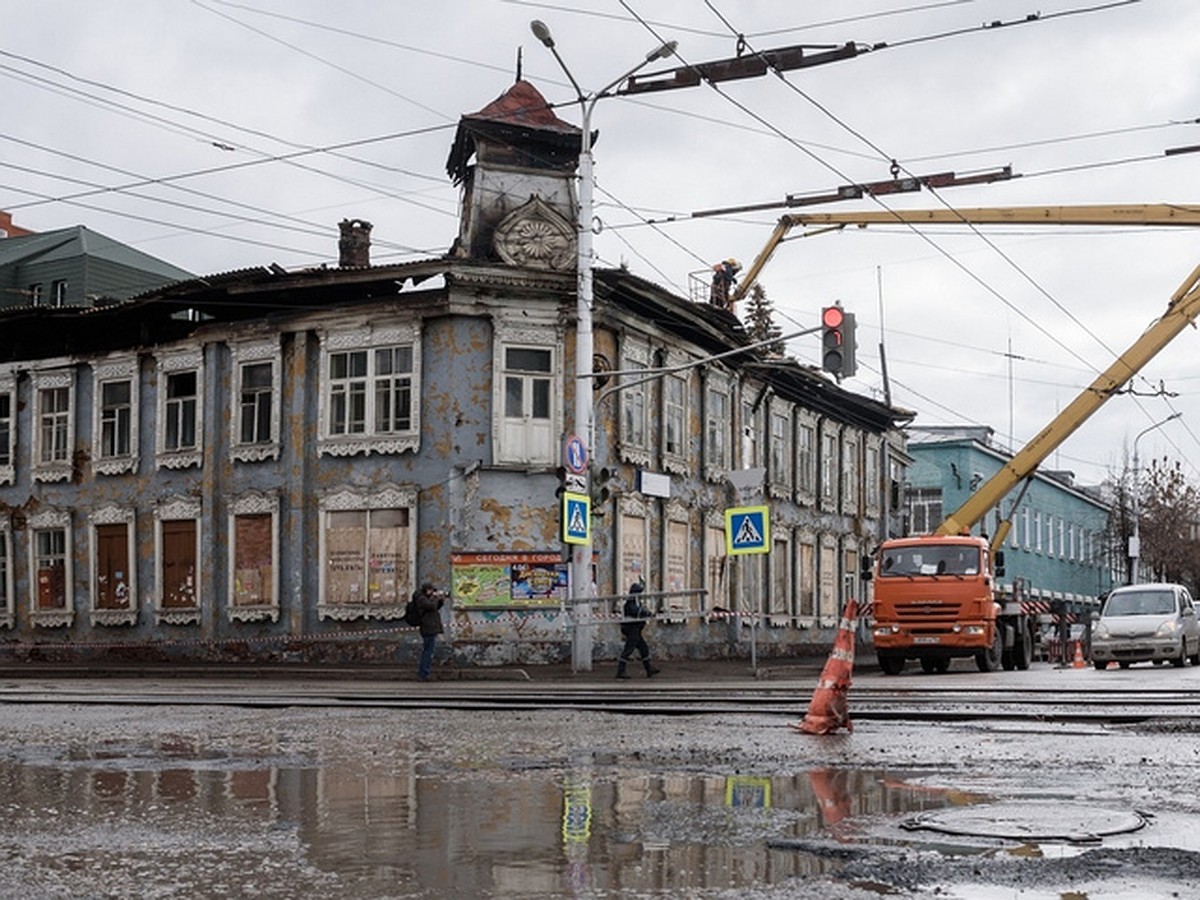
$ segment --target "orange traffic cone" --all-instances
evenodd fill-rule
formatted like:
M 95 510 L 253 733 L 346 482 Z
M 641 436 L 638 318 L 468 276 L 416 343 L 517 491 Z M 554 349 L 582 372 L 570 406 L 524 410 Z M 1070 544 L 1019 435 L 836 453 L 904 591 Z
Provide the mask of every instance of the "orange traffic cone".
M 851 681 L 854 652 L 854 631 L 857 614 L 856 601 L 851 597 L 847 602 L 830 655 L 822 671 L 803 722 L 793 725 L 796 730 L 810 734 L 832 734 L 841 727 L 852 730 L 848 712 L 847 696 Z
M 1087 664 L 1082 653 L 1082 642 L 1077 640 L 1075 643 L 1075 650 L 1073 662 L 1073 668 L 1086 668 Z

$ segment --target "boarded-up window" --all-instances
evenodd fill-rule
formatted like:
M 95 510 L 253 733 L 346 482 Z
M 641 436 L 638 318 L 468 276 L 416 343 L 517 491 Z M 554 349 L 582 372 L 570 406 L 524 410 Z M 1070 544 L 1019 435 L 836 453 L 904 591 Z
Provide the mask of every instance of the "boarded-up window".
M 634 583 L 647 580 L 646 555 L 645 518 L 635 515 L 623 515 L 621 519 L 621 555 L 619 583 L 617 587 L 618 592 L 624 592 Z
M 706 526 L 705 531 L 705 556 L 706 588 L 708 592 L 708 608 L 713 609 L 719 608 L 725 610 L 729 609 L 726 546 L 723 527 Z
M 129 548 L 128 525 L 124 523 L 97 525 L 95 533 L 96 571 L 95 575 L 96 589 L 95 608 L 100 609 L 128 609 L 130 600 L 129 583 Z
M 790 553 L 789 542 L 785 540 L 774 540 L 771 558 L 771 594 L 769 600 L 769 612 L 774 615 L 781 616 L 789 614 L 791 595 L 791 584 L 789 558 Z
M 162 594 L 162 608 L 167 609 L 194 608 L 197 604 L 197 588 L 196 579 L 197 567 L 196 548 L 197 524 L 194 519 L 181 520 L 164 520 L 161 524 L 162 550 L 161 572 Z
M 396 509 L 337 511 L 328 513 L 326 523 L 326 604 L 373 604 L 400 605 L 411 589 L 408 582 L 410 556 L 409 509 Z
M 813 544 L 809 542 L 801 542 L 797 548 L 797 579 L 798 587 L 797 610 L 799 616 L 812 616 L 816 615 L 814 586 L 815 566 L 815 552 Z
M 667 547 L 664 590 L 671 592 L 681 592 L 688 589 L 688 554 L 689 546 L 688 523 L 684 521 L 669 521 L 667 525 Z M 697 609 L 695 596 L 668 596 L 665 601 L 667 608 L 691 610 Z
M 819 615 L 823 620 L 834 619 L 839 615 L 839 602 L 837 560 L 836 549 L 832 546 L 822 546 L 820 550 L 820 582 Z
M 233 602 L 235 606 L 257 606 L 273 602 L 274 563 L 273 552 L 272 516 L 268 514 L 249 514 L 234 516 L 235 559 L 234 564 L 234 593 Z

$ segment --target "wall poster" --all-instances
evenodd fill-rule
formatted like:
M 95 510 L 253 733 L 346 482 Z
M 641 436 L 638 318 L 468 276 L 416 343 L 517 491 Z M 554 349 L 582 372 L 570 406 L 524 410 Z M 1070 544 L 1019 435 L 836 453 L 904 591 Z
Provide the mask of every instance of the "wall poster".
M 491 607 L 557 607 L 568 598 L 568 564 L 558 552 L 478 552 L 451 554 L 451 595 L 456 606 L 484 608 Z

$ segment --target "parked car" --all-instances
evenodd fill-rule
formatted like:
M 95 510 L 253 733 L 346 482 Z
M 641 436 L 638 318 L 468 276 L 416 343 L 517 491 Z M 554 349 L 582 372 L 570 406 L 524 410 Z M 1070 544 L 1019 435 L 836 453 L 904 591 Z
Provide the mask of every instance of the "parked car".
M 1170 583 L 1153 583 L 1121 587 L 1112 591 L 1105 602 L 1092 630 L 1091 658 L 1096 669 L 1103 669 L 1114 660 L 1124 669 L 1135 662 L 1150 661 L 1157 663 L 1169 660 L 1176 666 L 1183 666 L 1189 658 L 1194 665 L 1200 665 L 1200 628 L 1190 592 L 1182 585 Z

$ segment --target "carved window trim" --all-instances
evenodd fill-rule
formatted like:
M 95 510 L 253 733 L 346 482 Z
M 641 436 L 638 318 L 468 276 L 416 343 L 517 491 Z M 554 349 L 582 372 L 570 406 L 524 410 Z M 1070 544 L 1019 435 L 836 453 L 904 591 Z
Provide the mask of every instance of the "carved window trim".
M 691 401 L 693 378 L 690 369 L 666 374 L 661 381 L 662 406 L 661 451 L 662 466 L 664 470 L 682 475 L 690 475 L 692 470 Z M 666 367 L 673 368 L 687 364 L 691 360 L 684 354 L 675 350 L 669 350 L 666 355 Z M 668 431 L 672 421 L 677 421 L 680 432 L 677 450 L 670 448 L 668 442 Z M 679 393 L 678 404 L 671 395 L 676 389 Z
M 74 558 L 73 533 L 70 510 L 44 506 L 28 517 L 28 570 L 30 574 L 30 621 L 33 626 L 50 628 L 69 627 L 74 622 L 74 575 L 72 562 Z M 60 530 L 64 533 L 63 574 L 64 603 L 62 609 L 41 609 L 38 605 L 39 595 L 36 536 L 38 532 Z
M 0 627 L 10 629 L 15 626 L 14 567 L 12 532 L 7 516 L 0 519 L 0 591 L 2 595 L 0 605 Z
M 32 433 L 32 476 L 34 481 L 48 483 L 71 480 L 73 472 L 75 440 L 76 394 L 74 368 L 59 368 L 36 369 L 31 372 L 31 403 L 33 410 L 31 429 Z M 65 459 L 43 460 L 44 417 L 51 414 L 42 409 L 43 392 L 66 390 L 66 410 L 59 412 L 65 414 Z
M 154 509 L 155 523 L 155 550 L 156 572 L 154 599 L 155 624 L 200 625 L 201 615 L 203 579 L 202 554 L 203 540 L 201 514 L 202 508 L 200 500 L 192 497 L 175 496 L 163 499 Z M 164 523 L 189 520 L 194 523 L 195 537 L 194 604 L 186 607 L 165 607 L 164 602 L 164 569 L 165 563 L 163 533 Z
M 232 373 L 232 389 L 230 399 L 230 459 L 235 462 L 258 462 L 278 459 L 281 451 L 280 437 L 281 431 L 281 392 L 282 351 L 278 340 L 236 342 L 230 345 Z M 246 366 L 269 363 L 271 376 L 269 436 L 267 440 L 243 442 L 241 424 L 243 382 Z
M 420 322 L 415 322 L 384 328 L 361 328 L 326 331 L 320 335 L 320 396 L 319 407 L 320 427 L 317 447 L 319 455 L 342 457 L 375 453 L 388 454 L 418 451 L 420 446 L 422 397 L 423 389 Z M 373 431 L 374 387 L 378 376 L 374 372 L 374 351 L 392 347 L 411 347 L 412 356 L 411 389 L 411 420 L 409 429 L 393 433 L 379 434 Z M 367 350 L 368 374 L 366 378 L 366 431 L 350 435 L 331 435 L 330 417 L 332 412 L 330 359 L 333 354 Z
M 793 462 L 795 457 L 793 411 L 792 403 L 776 396 L 771 396 L 768 406 L 768 483 L 771 496 L 783 498 L 791 497 L 793 490 Z
M 562 384 L 564 379 L 561 330 L 549 318 L 543 323 L 524 321 L 518 323 L 499 316 L 493 320 L 493 370 L 492 417 L 493 455 L 497 464 L 526 465 L 554 465 L 557 460 L 557 440 L 563 429 L 563 403 L 562 392 L 554 387 Z M 505 392 L 506 354 L 508 350 L 521 348 L 551 351 L 551 370 L 548 376 L 551 382 L 550 396 L 551 418 L 549 429 L 552 437 L 548 456 L 535 458 L 516 452 L 504 435 L 506 428 Z
M 92 626 L 132 626 L 137 624 L 138 602 L 136 555 L 136 515 L 132 508 L 109 505 L 97 509 L 89 514 L 90 542 L 90 567 L 89 576 L 91 595 L 90 621 Z M 126 582 L 127 588 L 126 609 L 102 609 L 94 605 L 99 594 L 98 584 L 99 562 L 99 540 L 98 531 L 100 526 L 126 524 L 127 551 L 126 570 L 128 577 Z
M 818 479 L 820 448 L 818 418 L 805 410 L 797 410 L 795 429 L 795 464 L 796 502 L 801 505 L 811 506 L 815 504 L 819 489 Z
M 7 413 L 0 425 L 0 439 L 6 442 L 0 447 L 0 485 L 15 483 L 15 458 L 17 443 L 17 412 L 16 373 L 12 371 L 0 371 L 0 397 L 7 398 Z M 0 406 L 0 412 L 5 407 Z
M 724 373 L 708 370 L 703 378 L 705 431 L 704 436 L 704 477 L 710 481 L 723 481 L 732 465 L 732 429 L 734 397 L 732 379 Z M 713 401 L 716 397 L 723 398 L 724 410 L 714 409 Z M 720 445 L 715 444 L 719 439 Z
M 178 469 L 202 466 L 204 445 L 205 389 L 203 347 L 164 353 L 156 358 L 157 425 L 156 429 L 156 463 L 159 468 Z M 168 407 L 168 380 L 171 376 L 185 373 L 194 370 L 196 378 L 195 410 L 194 415 L 195 442 L 193 446 L 169 449 L 166 446 Z
M 93 436 L 92 469 L 96 474 L 109 476 L 136 472 L 139 464 L 140 406 L 140 389 L 139 364 L 137 356 L 123 356 L 92 363 L 93 389 L 92 432 Z M 130 385 L 129 453 L 106 456 L 103 452 L 103 385 L 121 381 L 128 381 Z
M 228 522 L 228 602 L 227 615 L 230 622 L 278 621 L 280 612 L 279 593 L 279 560 L 280 556 L 279 519 L 280 500 L 277 492 L 254 492 L 245 493 L 235 497 L 229 507 Z M 237 522 L 238 516 L 269 515 L 271 538 L 271 583 L 268 590 L 266 603 L 240 606 L 236 604 Z
M 652 403 L 654 382 L 636 374 L 621 375 L 619 384 L 630 385 L 618 393 L 618 446 L 621 459 L 631 464 L 649 467 L 651 463 L 651 433 Z M 622 340 L 618 370 L 627 371 L 653 367 L 653 350 L 648 340 L 628 335 Z
M 317 612 L 319 620 L 348 621 L 358 619 L 401 620 L 407 597 L 399 596 L 395 604 L 343 604 L 326 602 L 328 589 L 326 572 L 328 552 L 328 513 L 342 511 L 363 512 L 408 509 L 408 563 L 405 575 L 407 586 L 416 585 L 417 540 L 418 530 L 418 490 L 413 486 L 385 485 L 373 491 L 347 487 L 328 494 L 319 500 L 319 532 L 318 553 L 319 579 Z

